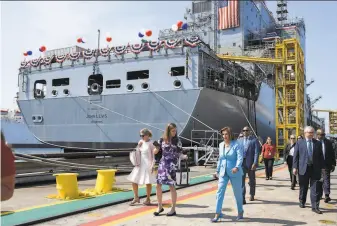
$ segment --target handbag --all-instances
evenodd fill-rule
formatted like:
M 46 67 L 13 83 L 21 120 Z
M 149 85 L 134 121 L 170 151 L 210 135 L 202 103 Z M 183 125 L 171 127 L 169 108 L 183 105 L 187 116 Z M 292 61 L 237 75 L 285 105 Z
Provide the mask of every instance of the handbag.
M 188 166 L 188 160 L 186 160 L 184 161 L 184 165 L 182 168 L 181 160 L 179 157 L 178 164 L 178 168 L 176 172 L 176 185 L 181 186 L 188 186 L 190 182 L 189 174 L 190 170 Z
M 130 160 L 133 166 L 140 166 L 141 156 L 141 154 L 139 148 L 137 147 L 134 151 L 130 152 L 129 156 L 130 158 Z

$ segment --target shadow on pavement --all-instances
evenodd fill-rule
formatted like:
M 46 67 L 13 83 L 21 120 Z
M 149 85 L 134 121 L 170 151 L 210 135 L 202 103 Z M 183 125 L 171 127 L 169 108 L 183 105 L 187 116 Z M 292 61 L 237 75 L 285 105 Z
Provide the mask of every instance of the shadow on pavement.
M 252 222 L 265 223 L 274 225 L 278 224 L 285 225 L 302 225 L 307 224 L 306 222 L 298 221 L 284 220 L 280 219 L 266 218 L 254 218 L 248 217 L 241 220 L 237 222 L 247 223 Z M 214 217 L 214 213 L 199 213 L 197 214 L 177 214 L 177 217 L 184 218 L 197 218 L 195 219 L 202 218 L 206 218 L 211 219 Z M 225 221 L 229 220 L 236 221 L 236 216 L 228 216 L 226 214 L 222 220 L 222 222 Z

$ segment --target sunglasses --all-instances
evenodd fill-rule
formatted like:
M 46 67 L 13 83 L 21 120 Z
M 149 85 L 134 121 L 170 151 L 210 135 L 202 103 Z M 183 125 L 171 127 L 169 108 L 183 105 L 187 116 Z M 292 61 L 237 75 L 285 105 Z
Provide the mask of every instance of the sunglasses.
M 289 138 L 292 139 L 297 139 L 295 138 Z
M 249 132 L 249 130 L 241 130 L 244 132 Z
M 146 135 L 140 135 L 140 137 L 144 137 Z

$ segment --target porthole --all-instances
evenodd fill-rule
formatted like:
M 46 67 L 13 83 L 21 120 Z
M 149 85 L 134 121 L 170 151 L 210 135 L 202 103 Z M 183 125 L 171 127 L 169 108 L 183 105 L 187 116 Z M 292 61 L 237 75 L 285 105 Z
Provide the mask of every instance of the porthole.
M 35 121 L 36 120 L 35 116 L 32 116 L 32 120 Z
M 68 96 L 69 94 L 69 90 L 68 89 L 64 89 L 63 92 L 64 95 Z
M 91 86 L 91 90 L 94 94 L 95 93 L 99 91 L 99 84 L 95 83 L 94 82 Z
M 127 91 L 132 92 L 134 90 L 134 86 L 131 84 L 129 84 L 125 87 L 127 87 Z
M 149 86 L 149 84 L 147 83 L 142 83 L 141 86 L 143 90 L 148 90 Z
M 175 80 L 173 83 L 174 87 L 177 88 L 181 88 L 181 81 L 179 80 Z
M 53 96 L 57 96 L 58 92 L 56 90 L 52 90 L 52 94 Z

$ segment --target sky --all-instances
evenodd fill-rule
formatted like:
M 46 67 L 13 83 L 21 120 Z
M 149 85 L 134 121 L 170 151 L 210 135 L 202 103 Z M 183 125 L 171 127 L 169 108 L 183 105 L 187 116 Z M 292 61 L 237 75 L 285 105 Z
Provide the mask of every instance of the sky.
M 30 50 L 34 53 L 32 58 L 38 58 L 40 54 L 38 48 L 44 45 L 50 50 L 64 47 L 75 46 L 77 37 L 84 37 L 88 43 L 81 45 L 86 48 L 95 47 L 97 42 L 97 29 L 101 29 L 101 43 L 105 43 L 105 33 L 110 32 L 112 39 L 112 45 L 126 44 L 130 42 L 136 43 L 140 40 L 137 35 L 141 29 L 152 29 L 154 39 L 158 36 L 159 29 L 169 28 L 179 20 L 183 20 L 183 15 L 185 11 L 185 7 L 190 5 L 190 2 L 178 1 L 165 2 L 143 1 L 132 2 L 128 1 L 80 2 L 69 1 L 55 2 L 6 1 L 1 3 L 1 34 L 0 38 L 1 48 L 0 62 L 1 72 L 1 108 L 14 108 L 14 96 L 18 90 L 17 83 L 17 75 L 20 62 L 24 60 L 23 52 Z M 306 24 L 306 46 L 307 78 L 309 82 L 312 78 L 316 81 L 306 90 L 313 99 L 322 95 L 322 99 L 316 104 L 314 108 L 337 110 L 337 76 L 336 72 L 337 62 L 337 1 L 288 1 L 289 17 L 303 17 Z M 271 1 L 266 3 L 275 16 L 276 1 Z M 320 113 L 319 116 L 328 118 L 327 113 Z

